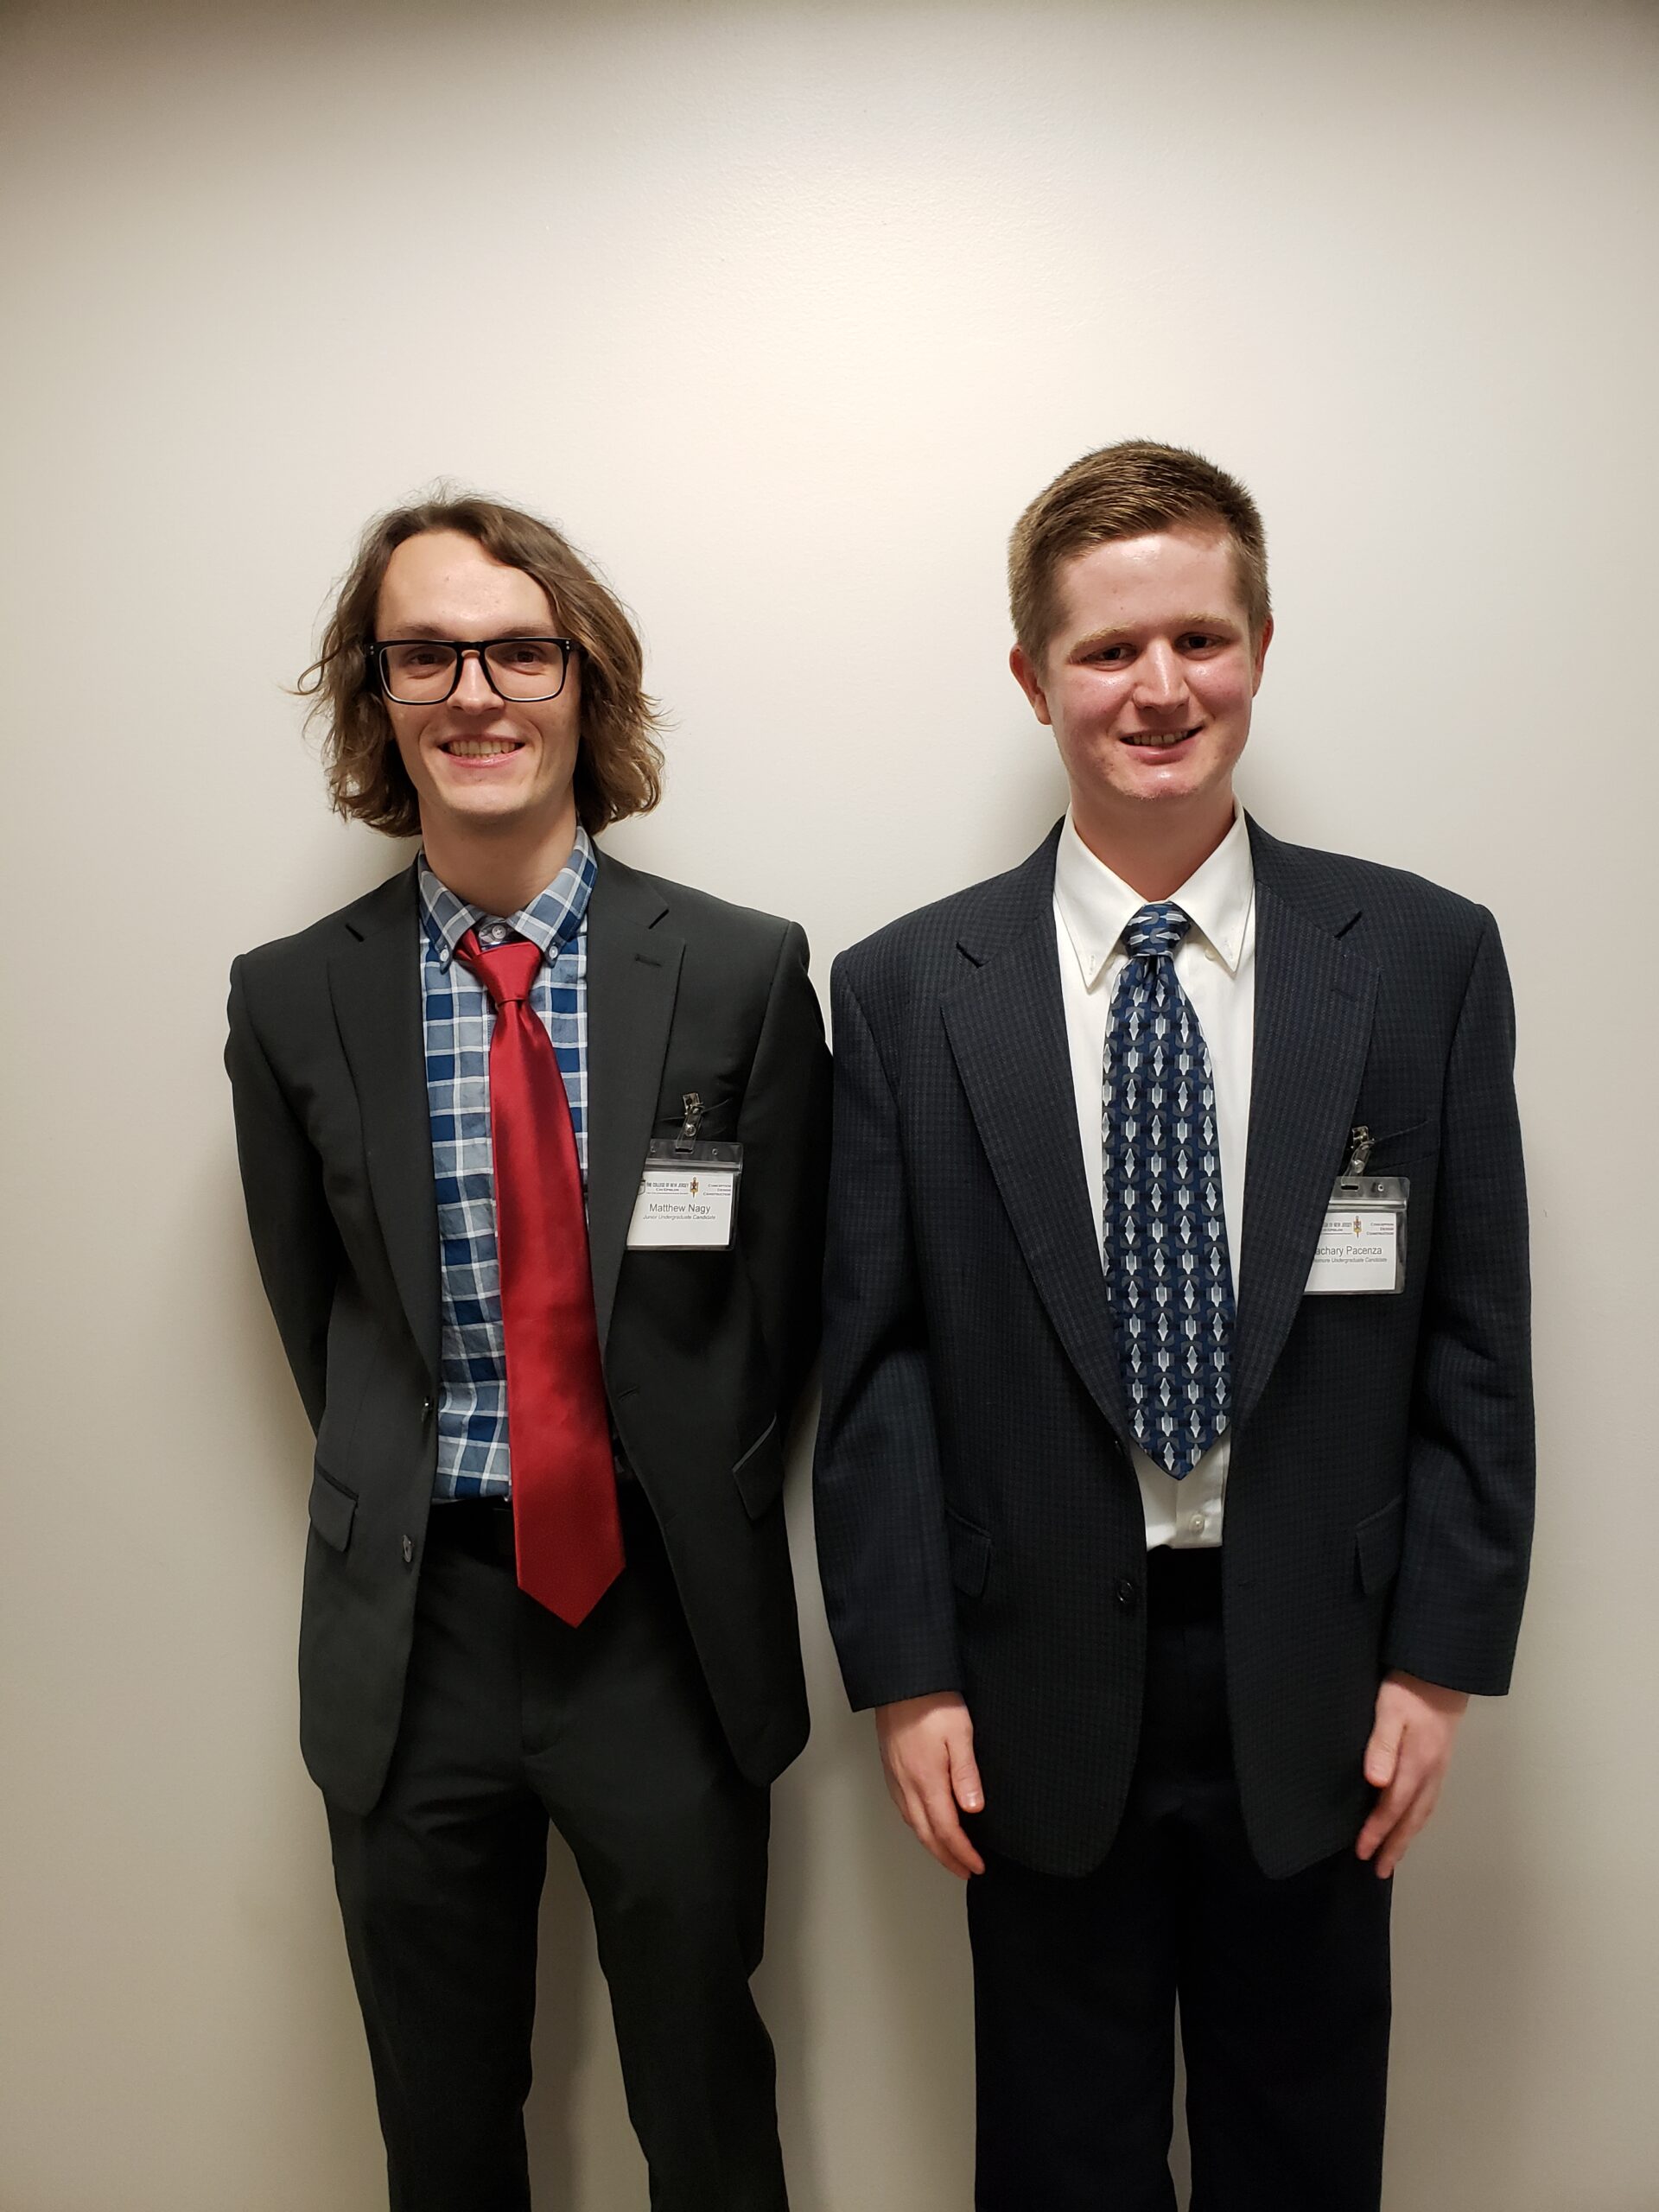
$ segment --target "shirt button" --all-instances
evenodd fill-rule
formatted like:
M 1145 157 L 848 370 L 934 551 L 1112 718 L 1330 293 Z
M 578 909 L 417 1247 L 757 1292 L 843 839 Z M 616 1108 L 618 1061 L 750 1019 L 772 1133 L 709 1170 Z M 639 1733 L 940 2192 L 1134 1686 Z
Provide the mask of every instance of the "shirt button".
M 498 944 L 504 940 L 506 934 L 505 926 L 499 923 L 493 923 L 487 925 L 481 933 L 485 940 L 492 944 Z
M 1195 1513 L 1189 1517 L 1188 1526 L 1190 1532 L 1195 1535 L 1202 1534 L 1205 1528 L 1205 1518 L 1202 1513 Z

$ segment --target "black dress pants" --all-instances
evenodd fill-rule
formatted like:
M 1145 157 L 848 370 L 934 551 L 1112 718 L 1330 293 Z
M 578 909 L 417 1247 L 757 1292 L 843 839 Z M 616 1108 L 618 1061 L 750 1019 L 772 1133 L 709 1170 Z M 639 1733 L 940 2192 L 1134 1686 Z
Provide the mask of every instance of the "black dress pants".
M 650 1510 L 637 1489 L 624 1486 L 625 1573 L 578 1629 L 565 1625 L 516 1588 L 505 1510 L 468 1505 L 433 1508 L 400 1734 L 385 1792 L 367 1816 L 328 1808 L 337 1888 L 372 2057 L 394 2212 L 524 2212 L 531 2203 L 522 2109 L 530 2086 L 537 1917 L 550 1819 L 570 1845 L 592 1907 L 632 2120 L 649 2164 L 652 2212 L 784 2212 L 786 2200 L 776 2126 L 773 2052 L 748 1986 L 763 1948 L 768 1796 L 740 1776 L 715 1715 Z
M 1223 1661 L 1218 1551 L 1150 1554 L 1147 1688 L 1140 1750 L 1122 1826 L 1103 1865 L 1075 1881 L 1040 1874 L 999 1858 L 968 1885 L 978 2041 L 978 2212 L 1175 2212 L 1167 2155 L 1173 2131 L 1176 2003 L 1186 2069 L 1193 2212 L 1376 2212 L 1380 2192 L 1389 2011 L 1389 1917 L 1391 1887 L 1346 1851 L 1282 1881 L 1260 1872 L 1246 1840 L 1231 1759 Z

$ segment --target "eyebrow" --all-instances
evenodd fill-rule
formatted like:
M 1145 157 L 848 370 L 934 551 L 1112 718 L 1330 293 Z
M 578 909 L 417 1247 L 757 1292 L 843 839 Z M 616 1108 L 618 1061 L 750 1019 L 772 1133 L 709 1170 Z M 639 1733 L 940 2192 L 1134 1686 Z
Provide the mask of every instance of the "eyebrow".
M 465 642 L 457 639 L 453 631 L 426 623 L 412 622 L 399 628 L 394 634 L 400 639 L 427 639 L 436 642 L 452 643 Z M 538 637 L 550 637 L 558 633 L 551 629 L 521 625 L 493 633 L 486 642 L 501 642 Z
M 1198 613 L 1184 616 L 1170 626 L 1173 634 L 1181 634 L 1192 630 L 1239 630 L 1244 626 L 1236 617 L 1215 613 Z M 1076 641 L 1070 650 L 1075 652 L 1108 642 L 1129 639 L 1135 632 L 1135 626 L 1113 626 L 1108 625 L 1090 632 Z

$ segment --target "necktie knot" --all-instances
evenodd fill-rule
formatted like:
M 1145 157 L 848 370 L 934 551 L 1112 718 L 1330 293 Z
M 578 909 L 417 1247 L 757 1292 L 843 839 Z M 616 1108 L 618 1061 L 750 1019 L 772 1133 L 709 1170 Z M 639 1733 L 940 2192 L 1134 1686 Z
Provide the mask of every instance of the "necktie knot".
M 1145 905 L 1128 921 L 1122 938 L 1129 957 L 1155 957 L 1172 955 L 1191 927 L 1191 918 L 1179 906 L 1170 902 L 1156 902 Z
M 543 957 L 539 947 L 527 939 L 517 938 L 486 950 L 480 945 L 475 930 L 469 929 L 456 947 L 456 958 L 474 975 L 486 990 L 495 1008 L 527 1000 Z

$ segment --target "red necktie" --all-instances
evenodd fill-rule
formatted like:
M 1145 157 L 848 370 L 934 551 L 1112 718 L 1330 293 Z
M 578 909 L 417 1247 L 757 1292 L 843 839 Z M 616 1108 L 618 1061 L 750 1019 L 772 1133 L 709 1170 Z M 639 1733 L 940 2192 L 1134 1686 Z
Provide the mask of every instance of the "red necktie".
M 455 957 L 482 982 L 496 1007 L 489 1070 L 498 1260 L 505 1344 L 509 1447 L 518 1581 L 526 1592 L 572 1626 L 584 1619 L 624 1565 L 611 1440 L 592 1295 L 583 1195 L 569 1105 L 552 1043 L 528 1000 L 543 957 L 537 944 L 520 939 L 484 951 L 469 929 Z

